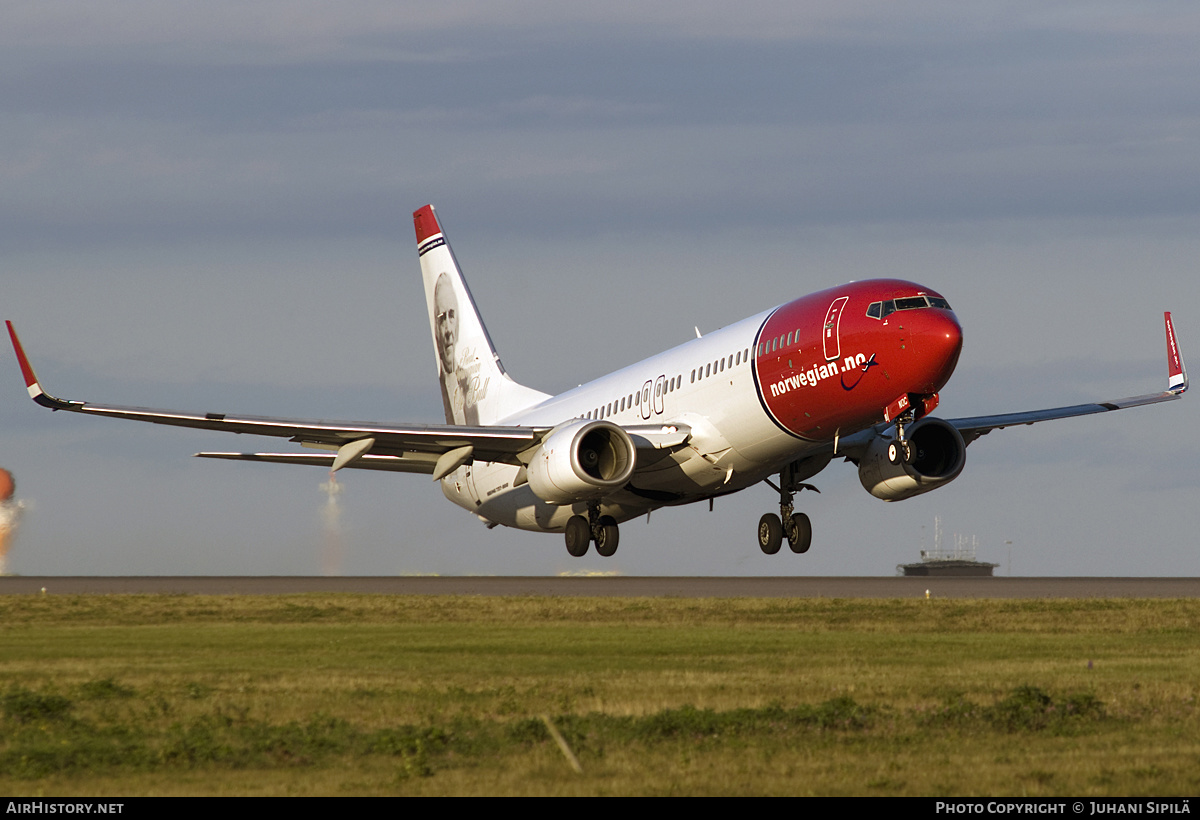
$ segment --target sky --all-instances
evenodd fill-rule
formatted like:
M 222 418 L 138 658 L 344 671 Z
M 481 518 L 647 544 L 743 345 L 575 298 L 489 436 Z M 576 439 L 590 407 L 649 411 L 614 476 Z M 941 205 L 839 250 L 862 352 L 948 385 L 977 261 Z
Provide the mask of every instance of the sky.
M 410 213 L 433 202 L 509 374 L 553 394 L 790 299 L 854 279 L 909 278 L 947 295 L 964 329 L 964 350 L 936 414 L 949 418 L 1120 398 L 1166 387 L 1162 311 L 1172 310 L 1182 352 L 1200 358 L 1200 10 L 1194 3 L 880 2 L 601 3 L 503 2 L 38 2 L 6 3 L 0 13 L 0 315 L 14 322 L 46 390 L 64 398 L 172 409 L 387 422 L 440 422 L 442 411 Z M 1197 399 L 995 432 L 970 445 L 964 474 L 942 490 L 890 504 L 866 494 L 852 465 L 833 462 L 797 500 L 815 527 L 809 554 L 763 556 L 754 537 L 759 516 L 778 505 L 767 486 L 625 523 L 616 557 L 570 559 L 560 536 L 485 528 L 423 476 L 342 470 L 337 528 L 327 526 L 322 469 L 191 459 L 196 450 L 280 450 L 277 442 L 49 412 L 28 401 L 14 356 L 0 353 L 0 466 L 11 470 L 26 511 L 7 566 L 18 574 L 535 575 L 601 570 L 633 575 L 888 575 L 932 545 L 938 519 L 946 546 L 962 535 L 1003 575 L 1200 575 L 1200 446 Z

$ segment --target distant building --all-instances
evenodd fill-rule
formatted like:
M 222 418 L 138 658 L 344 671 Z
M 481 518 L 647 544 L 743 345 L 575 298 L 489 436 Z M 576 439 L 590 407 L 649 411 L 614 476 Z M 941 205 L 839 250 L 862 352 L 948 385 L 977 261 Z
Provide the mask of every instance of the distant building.
M 954 558 L 923 558 L 920 562 L 898 565 L 896 570 L 905 576 L 968 576 L 991 577 L 998 564 L 968 559 Z
M 897 565 L 897 574 L 908 576 L 960 576 L 992 577 L 994 569 L 1000 565 L 977 560 L 977 542 L 973 535 L 968 546 L 965 538 L 955 535 L 956 544 L 954 549 L 942 549 L 940 518 L 935 518 L 935 545 L 933 550 L 920 550 L 921 560 L 915 563 Z

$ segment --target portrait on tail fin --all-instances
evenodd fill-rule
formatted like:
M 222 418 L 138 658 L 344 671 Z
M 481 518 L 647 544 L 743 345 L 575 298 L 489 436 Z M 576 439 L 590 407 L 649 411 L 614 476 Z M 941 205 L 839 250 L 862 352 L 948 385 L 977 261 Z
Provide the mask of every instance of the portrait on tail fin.
M 466 424 L 464 393 L 455 360 L 458 336 L 458 308 L 457 301 L 449 275 L 444 272 L 439 275 L 435 286 L 433 323 L 445 415 L 447 423 Z
M 480 368 L 469 345 L 459 345 L 459 313 L 458 302 L 449 273 L 441 272 L 434 287 L 434 314 L 432 318 L 447 423 L 466 425 L 479 425 L 478 402 L 486 397 L 490 378 L 479 374 Z

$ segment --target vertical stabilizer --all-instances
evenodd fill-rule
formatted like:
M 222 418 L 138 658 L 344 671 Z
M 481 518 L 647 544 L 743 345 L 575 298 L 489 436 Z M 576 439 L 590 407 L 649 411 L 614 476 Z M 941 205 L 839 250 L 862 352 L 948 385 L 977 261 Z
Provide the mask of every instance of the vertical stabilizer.
M 548 395 L 516 383 L 506 374 L 431 205 L 426 205 L 413 214 L 420 261 L 447 423 L 462 425 L 489 425 L 546 399 Z

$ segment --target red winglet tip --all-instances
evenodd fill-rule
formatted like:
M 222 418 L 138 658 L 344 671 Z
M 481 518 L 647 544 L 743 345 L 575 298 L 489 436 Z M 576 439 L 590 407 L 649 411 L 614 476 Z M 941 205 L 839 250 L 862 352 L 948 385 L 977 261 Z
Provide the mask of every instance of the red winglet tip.
M 21 371 L 27 387 L 31 387 L 37 384 L 37 379 L 25 353 L 14 328 L 10 320 L 6 320 L 7 327 Z
M 426 205 L 413 213 L 414 225 L 418 244 L 422 243 L 430 237 L 442 232 L 438 222 L 432 205 Z
M 1170 311 L 1164 313 L 1164 319 L 1166 335 L 1168 366 L 1168 390 L 1181 393 L 1187 390 L 1188 382 L 1185 367 L 1177 343 Z

